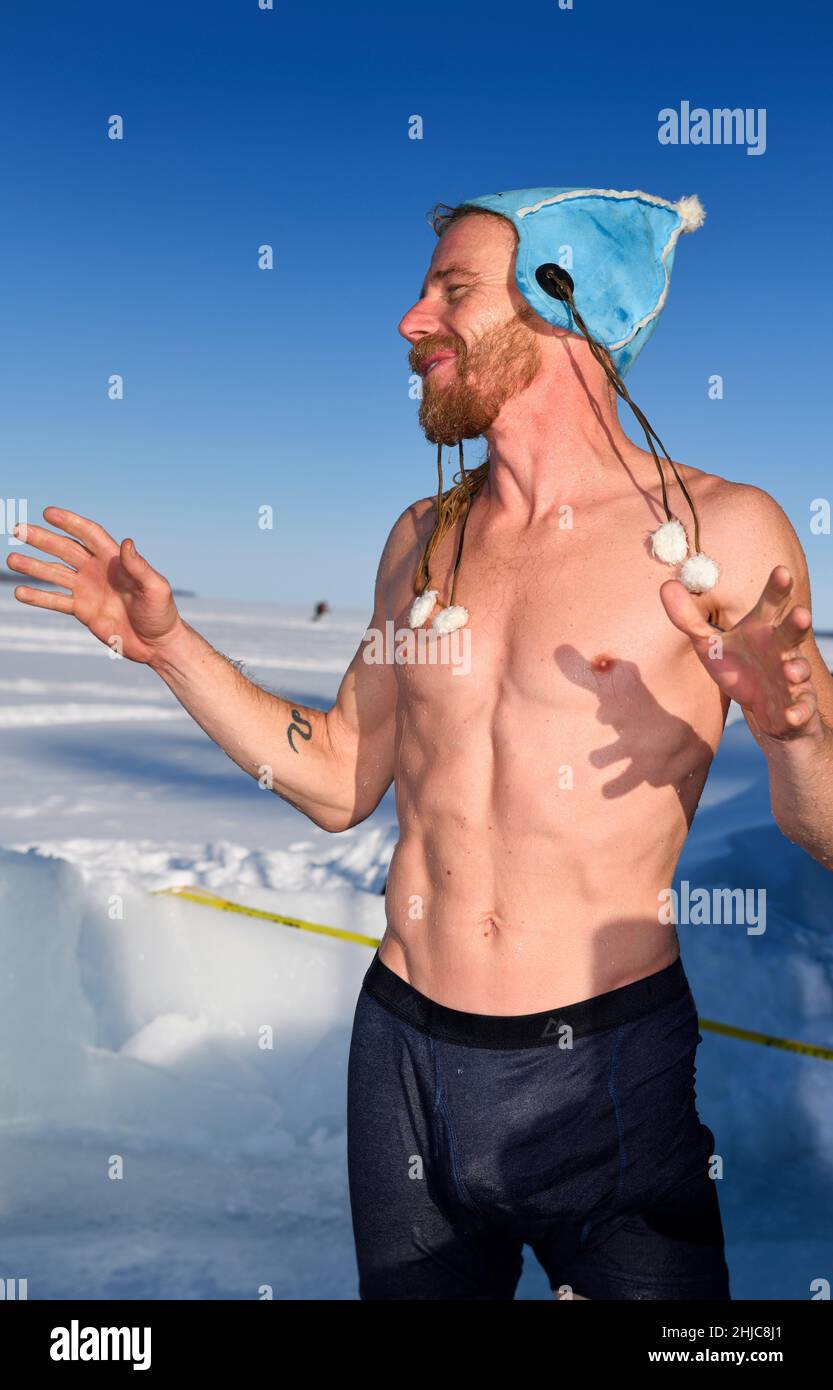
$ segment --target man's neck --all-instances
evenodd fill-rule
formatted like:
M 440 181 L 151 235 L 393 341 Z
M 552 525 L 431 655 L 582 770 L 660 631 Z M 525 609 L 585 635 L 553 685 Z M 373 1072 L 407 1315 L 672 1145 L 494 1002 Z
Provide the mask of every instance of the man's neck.
M 601 387 L 592 393 L 571 373 L 554 385 L 551 378 L 542 386 L 537 379 L 530 387 L 507 402 L 486 434 L 490 470 L 482 492 L 492 514 L 525 525 L 544 518 L 564 503 L 575 506 L 595 500 L 621 487 L 625 470 L 638 458 L 640 451 L 625 435 L 619 423 L 615 400 Z

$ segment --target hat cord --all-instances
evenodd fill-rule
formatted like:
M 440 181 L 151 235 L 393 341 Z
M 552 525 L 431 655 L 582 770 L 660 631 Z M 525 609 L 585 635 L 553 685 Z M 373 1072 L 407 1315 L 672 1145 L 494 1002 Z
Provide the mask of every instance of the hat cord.
M 449 606 L 454 605 L 458 572 L 462 556 L 465 532 L 467 522 L 473 498 L 473 493 L 468 487 L 467 476 L 464 464 L 462 438 L 458 442 L 461 477 L 461 483 L 467 491 L 467 503 L 461 526 L 458 549 L 453 571 L 451 591 Z
M 431 585 L 430 570 L 430 562 L 437 540 L 441 521 L 443 496 L 442 443 L 438 443 L 437 457 L 438 487 L 436 502 L 436 523 L 432 534 L 424 548 L 420 568 L 422 579 L 422 586 L 414 585 L 419 596 L 429 590 Z M 458 443 L 462 487 L 467 489 L 467 502 L 461 527 L 456 559 L 453 568 L 451 593 L 449 607 L 454 604 L 458 573 L 462 557 L 465 531 L 474 492 L 469 486 L 469 476 L 466 471 L 464 462 L 463 443 L 461 438 Z
M 575 321 L 586 340 L 593 355 L 602 367 L 617 393 L 630 407 L 642 428 L 660 476 L 663 506 L 668 520 L 673 520 L 668 503 L 665 475 L 653 442 L 655 439 L 671 467 L 689 506 L 694 520 L 695 551 L 700 552 L 699 520 L 692 500 L 666 448 L 641 410 L 632 399 L 620 376 L 588 329 L 575 305 L 571 289 L 563 281 L 559 287 L 561 295 L 567 303 Z

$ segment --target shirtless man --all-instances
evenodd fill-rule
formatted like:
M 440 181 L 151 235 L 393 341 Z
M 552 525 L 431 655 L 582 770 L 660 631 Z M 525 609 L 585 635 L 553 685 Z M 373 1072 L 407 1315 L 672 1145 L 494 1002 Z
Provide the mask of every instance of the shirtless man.
M 716 1186 L 707 1169 L 715 1138 L 695 1112 L 694 1057 L 700 1037 L 675 930 L 660 911 L 734 697 L 769 763 L 772 813 L 783 833 L 833 869 L 833 682 L 812 638 L 807 568 L 799 540 L 780 506 L 763 490 L 677 464 L 721 573 L 714 589 L 692 594 L 650 552 L 644 539 L 663 519 L 655 460 L 624 435 L 611 386 L 585 339 L 532 314 L 514 279 L 516 232 L 499 216 L 471 212 L 452 220 L 438 240 L 420 297 L 398 325 L 424 382 L 419 421 L 434 443 L 485 436 L 490 469 L 470 508 L 457 598 L 469 610 L 471 669 L 463 676 L 446 663 L 369 663 L 362 642 L 328 712 L 293 705 L 251 683 L 179 616 L 167 581 L 124 539 L 120 544 L 92 520 L 53 506 L 25 538 L 57 564 L 13 552 L 9 567 L 64 587 L 66 595 L 18 586 L 23 603 L 72 614 L 104 643 L 119 637 L 123 656 L 153 668 L 210 737 L 250 776 L 270 765 L 276 792 L 319 826 L 335 833 L 366 820 L 394 781 L 400 832 L 386 889 L 387 928 L 360 993 L 354 1021 L 348 1084 L 349 1177 L 362 1298 L 512 1299 L 527 1242 L 544 1265 L 556 1298 L 730 1298 Z M 434 521 L 434 497 L 409 506 L 392 527 L 379 564 L 371 629 L 406 626 L 419 562 Z M 460 528 L 454 527 L 432 557 L 431 584 L 448 597 Z M 678 483 L 667 492 L 674 515 L 686 515 Z M 292 737 L 300 716 L 312 737 Z

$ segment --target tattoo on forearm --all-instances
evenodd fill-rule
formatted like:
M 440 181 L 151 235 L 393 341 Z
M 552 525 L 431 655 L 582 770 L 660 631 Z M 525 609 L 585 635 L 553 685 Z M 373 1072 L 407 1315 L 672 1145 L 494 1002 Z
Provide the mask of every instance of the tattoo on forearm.
M 293 721 L 298 721 L 290 723 L 287 730 L 287 737 L 291 748 L 297 753 L 299 751 L 295 746 L 293 742 L 293 734 L 298 733 L 303 740 L 308 741 L 312 736 L 311 722 L 302 717 L 299 710 L 293 708 L 291 711 Z M 301 725 L 306 726 L 306 731 L 299 726 Z

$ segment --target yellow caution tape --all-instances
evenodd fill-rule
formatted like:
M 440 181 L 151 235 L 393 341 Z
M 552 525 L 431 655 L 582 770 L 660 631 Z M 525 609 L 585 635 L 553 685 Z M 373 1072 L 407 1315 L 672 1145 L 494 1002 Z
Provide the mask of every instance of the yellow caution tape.
M 374 949 L 380 945 L 380 939 L 362 935 L 239 904 L 209 892 L 197 886 L 184 886 L 154 890 L 154 895 L 172 895 L 200 904 L 309 931 L 368 946 Z M 833 1049 L 759 1033 L 706 1019 L 698 1018 L 699 1028 L 766 1046 L 775 1047 L 833 1062 Z
M 154 895 L 169 894 L 200 904 L 252 917 L 271 921 L 297 928 L 369 946 L 375 949 L 381 943 L 379 939 L 326 926 L 279 914 L 242 905 L 210 893 L 198 887 L 187 886 L 154 890 Z
M 701 1028 L 767 1046 L 775 1047 L 815 1057 L 824 1060 L 833 1061 L 833 1049 L 759 1033 L 700 1018 L 699 1023 Z

